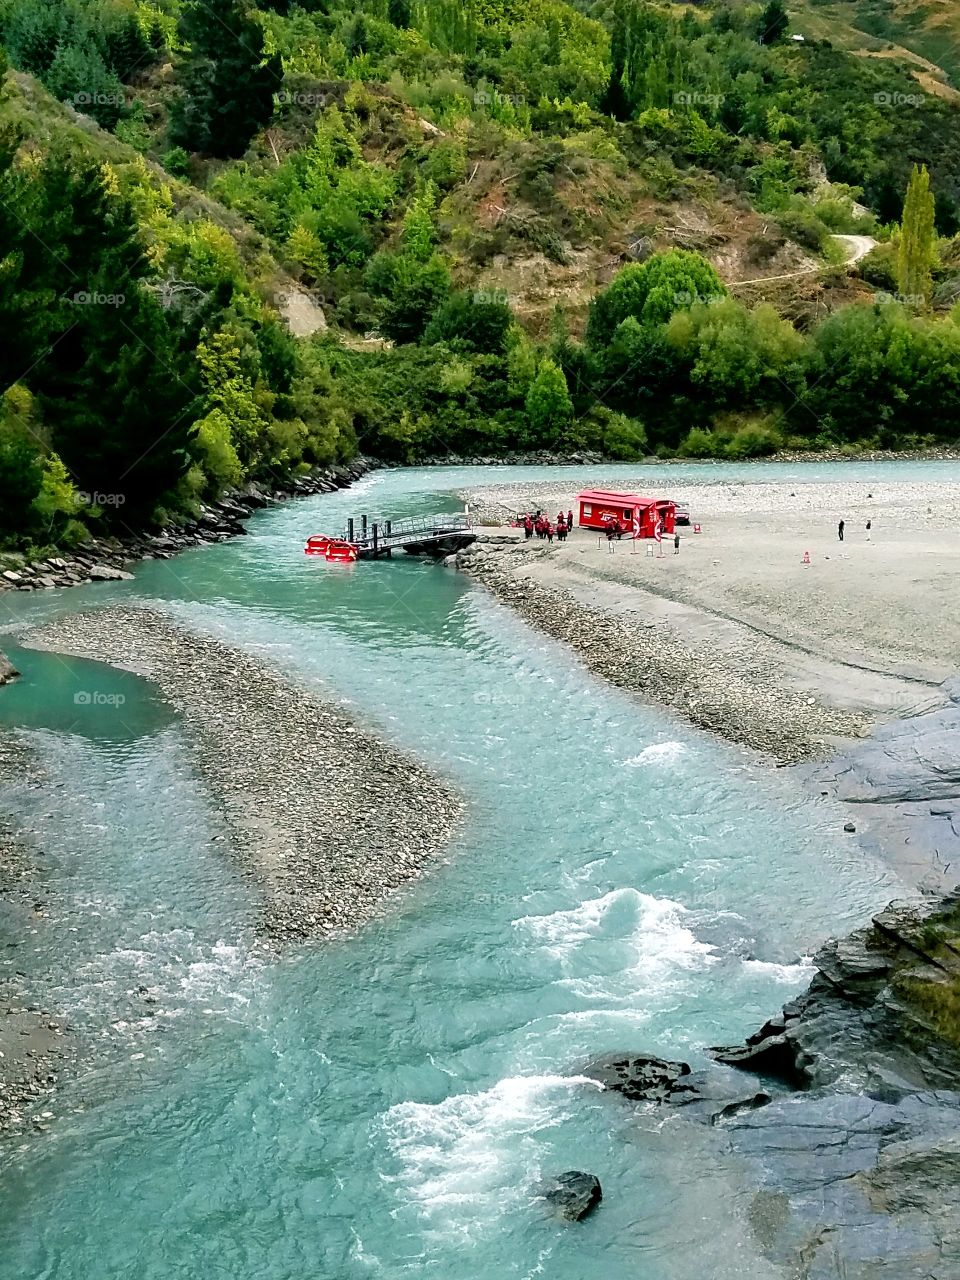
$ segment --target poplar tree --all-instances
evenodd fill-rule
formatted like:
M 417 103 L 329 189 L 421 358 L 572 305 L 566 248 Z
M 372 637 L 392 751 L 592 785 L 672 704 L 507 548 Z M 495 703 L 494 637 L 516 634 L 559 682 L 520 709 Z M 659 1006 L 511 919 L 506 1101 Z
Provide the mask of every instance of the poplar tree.
M 935 260 L 935 203 L 926 166 L 914 166 L 906 194 L 902 217 L 898 261 L 898 282 L 901 294 L 909 300 L 908 305 L 922 307 L 929 305 L 932 292 L 932 270 Z

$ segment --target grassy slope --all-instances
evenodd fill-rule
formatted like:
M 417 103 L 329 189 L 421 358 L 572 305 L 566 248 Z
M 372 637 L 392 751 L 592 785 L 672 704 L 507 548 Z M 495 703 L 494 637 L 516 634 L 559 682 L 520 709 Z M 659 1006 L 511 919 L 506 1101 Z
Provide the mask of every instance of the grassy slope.
M 166 186 L 173 197 L 173 218 L 184 223 L 203 217 L 226 230 L 235 242 L 246 274 L 252 285 L 268 300 L 296 285 L 277 262 L 267 241 L 244 218 L 190 184 L 172 177 L 160 166 L 97 125 L 94 120 L 57 101 L 30 75 L 9 71 L 0 87 L 0 118 L 4 127 L 23 137 L 25 145 L 34 145 L 43 150 L 56 146 L 71 151 L 81 152 L 101 163 L 107 163 L 119 173 L 143 164 L 157 187 Z
M 827 0 L 794 0 L 789 6 L 793 30 L 816 39 L 828 38 L 837 46 L 868 57 L 893 57 L 912 67 L 917 79 L 925 91 L 943 96 L 960 96 L 960 5 L 954 0 Z

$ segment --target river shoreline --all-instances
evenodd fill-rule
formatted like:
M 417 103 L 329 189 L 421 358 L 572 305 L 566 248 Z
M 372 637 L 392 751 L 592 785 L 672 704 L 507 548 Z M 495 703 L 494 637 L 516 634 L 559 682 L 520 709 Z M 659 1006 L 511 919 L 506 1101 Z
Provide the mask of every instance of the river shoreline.
M 75 1066 L 77 1046 L 58 1011 L 43 1007 L 30 985 L 29 975 L 19 968 L 16 950 L 22 939 L 45 918 L 45 892 L 37 852 L 13 825 L 0 815 L 0 907 L 8 923 L 4 930 L 7 958 L 0 972 L 0 1139 L 13 1137 L 29 1129 L 43 1133 L 54 1114 L 49 1108 L 60 1076 Z M 28 779 L 33 786 L 43 786 L 42 773 L 26 748 L 9 736 L 0 736 L 0 783 Z
M 667 538 L 657 554 L 653 543 L 606 542 L 594 532 L 577 528 L 564 544 L 530 540 L 501 524 L 508 515 L 538 507 L 550 512 L 574 506 L 575 494 L 559 475 L 536 483 L 487 485 L 460 494 L 487 527 L 476 544 L 457 555 L 455 564 L 533 626 L 562 641 L 596 674 L 627 691 L 661 705 L 698 727 L 799 770 L 801 784 L 850 807 L 847 832 L 891 864 L 909 885 L 925 894 L 940 894 L 954 883 L 960 863 L 960 705 L 955 677 L 960 656 L 960 620 L 942 605 L 942 590 L 960 568 L 960 484 L 955 481 L 755 481 L 741 485 L 701 478 L 677 490 L 704 532 L 681 527 L 679 554 Z M 847 519 L 847 538 L 837 539 L 837 514 Z
M 29 591 L 86 585 L 99 581 L 132 580 L 130 569 L 139 561 L 171 558 L 180 552 L 224 541 L 245 534 L 244 522 L 258 510 L 279 502 L 345 489 L 382 464 L 362 456 L 349 464 L 317 469 L 307 476 L 291 477 L 273 486 L 251 481 L 239 489 L 229 491 L 219 499 L 200 505 L 198 515 L 153 532 L 129 530 L 124 536 L 93 537 L 75 549 L 49 557 L 30 561 L 11 552 L 0 552 L 0 595 L 7 590 Z
M 456 564 L 529 624 L 563 643 L 595 674 L 627 692 L 664 707 L 703 730 L 758 753 L 772 764 L 797 769 L 799 785 L 850 808 L 843 839 L 856 835 L 866 851 L 880 855 L 918 893 L 941 894 L 960 879 L 960 685 L 947 681 L 926 698 L 920 710 L 887 721 L 862 709 L 852 710 L 789 688 L 778 680 L 751 681 L 714 651 L 679 642 L 664 644 L 663 621 L 641 623 L 607 607 L 609 600 L 595 589 L 590 600 L 557 584 L 533 581 L 525 572 L 541 553 L 539 547 L 518 550 L 511 540 L 504 545 L 484 540 L 456 556 Z
M 166 614 L 145 608 L 104 607 L 62 617 L 22 636 L 24 646 L 100 661 L 151 679 L 167 703 L 180 713 L 193 749 L 196 769 L 228 831 L 230 843 L 218 846 L 250 887 L 254 929 L 271 952 L 306 941 L 341 937 L 380 913 L 393 894 L 437 864 L 462 821 L 462 804 L 451 788 L 420 763 L 377 737 L 332 695 L 292 683 L 269 664 L 203 634 L 183 630 Z M 0 970 L 0 1137 L 48 1127 L 58 1079 L 94 1047 L 77 1041 L 56 1011 L 44 1009 L 27 971 Z M 4 929 L 8 948 L 15 946 L 41 923 L 45 913 L 39 850 L 0 818 L 0 904 L 10 926 Z M 45 780 L 14 734 L 0 734 L 0 782 L 45 786 Z
M 196 749 L 196 764 L 232 834 L 233 852 L 263 898 L 260 931 L 276 943 L 344 934 L 377 913 L 387 896 L 424 872 L 441 855 L 462 820 L 462 805 L 449 786 L 421 764 L 376 736 L 329 694 L 294 684 L 270 664 L 199 632 L 188 631 L 158 609 L 115 607 L 68 614 L 21 637 L 24 646 L 103 662 L 148 678 L 181 716 Z

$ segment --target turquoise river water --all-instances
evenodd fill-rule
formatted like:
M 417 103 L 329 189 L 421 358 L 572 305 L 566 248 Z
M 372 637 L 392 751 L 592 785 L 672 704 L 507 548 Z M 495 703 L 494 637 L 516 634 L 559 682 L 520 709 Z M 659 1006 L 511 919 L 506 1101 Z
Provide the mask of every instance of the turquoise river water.
M 838 836 L 841 814 L 801 792 L 793 779 L 608 688 L 454 572 L 415 560 L 334 568 L 303 556 L 303 539 L 363 510 L 399 515 L 457 506 L 447 491 L 470 482 L 547 478 L 536 469 L 377 472 L 349 490 L 259 512 L 244 539 L 138 567 L 135 582 L 1 599 L 2 629 L 108 601 L 159 601 L 176 616 L 274 660 L 298 679 L 336 692 L 367 722 L 447 775 L 467 798 L 467 824 L 433 870 L 357 936 L 272 959 L 255 942 L 245 888 L 225 854 L 216 811 L 193 774 L 179 720 L 140 679 L 97 665 L 22 650 L 0 635 L 25 677 L 0 693 L 0 721 L 23 731 L 51 777 L 48 787 L 7 786 L 0 805 L 40 835 L 48 916 L 0 961 L 29 972 L 35 987 L 95 1047 L 91 1065 L 62 1091 L 51 1127 L 0 1150 L 0 1279 L 8 1280 L 351 1280 L 422 1275 L 440 1280 L 627 1280 L 763 1280 L 783 1274 L 763 1258 L 747 1223 L 752 1189 L 714 1132 L 672 1116 L 639 1116 L 578 1074 L 590 1056 L 627 1048 L 704 1062 L 703 1045 L 739 1039 L 806 983 L 808 954 L 825 935 L 852 927 L 903 888 L 890 871 Z M 601 1210 L 577 1226 L 558 1224 L 535 1197 L 541 1177 L 574 1166 L 598 1173 L 605 1189 Z M 827 479 L 835 469 L 809 466 L 671 469 L 674 488 L 686 477 Z M 958 468 L 846 465 L 835 474 L 956 476 Z M 587 469 L 570 471 L 573 484 L 596 478 Z

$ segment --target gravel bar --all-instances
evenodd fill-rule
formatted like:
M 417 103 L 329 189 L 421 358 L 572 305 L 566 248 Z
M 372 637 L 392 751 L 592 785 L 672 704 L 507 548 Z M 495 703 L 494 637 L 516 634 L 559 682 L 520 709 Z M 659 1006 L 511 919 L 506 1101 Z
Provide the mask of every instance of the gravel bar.
M 614 614 L 588 604 L 564 588 L 532 580 L 526 571 L 552 552 L 540 543 L 519 543 L 492 533 L 457 555 L 456 564 L 532 625 L 568 646 L 594 672 L 616 686 L 671 708 L 694 724 L 738 744 L 764 752 L 785 765 L 829 755 L 839 739 L 861 736 L 870 723 L 868 716 L 823 705 L 820 701 L 769 682 L 752 683 L 708 646 L 691 644 L 663 623 L 644 622 L 642 618 Z
M 20 1136 L 26 1131 L 44 1131 L 53 1117 L 54 1095 L 60 1077 L 74 1065 L 77 1045 L 65 1028 L 59 1012 L 42 1007 L 42 1001 L 19 966 L 24 963 L 21 946 L 45 914 L 45 891 L 35 849 L 28 836 L 0 813 L 0 1138 Z M 29 749 L 15 736 L 4 731 L 0 733 L 0 785 L 13 784 L 44 785 L 44 774 Z
M 262 931 L 277 940 L 340 934 L 374 915 L 386 896 L 420 874 L 447 846 L 462 817 L 462 805 L 452 789 L 420 764 L 374 736 L 341 707 L 310 689 L 298 686 L 270 664 L 208 636 L 187 630 L 153 608 L 105 608 L 65 616 L 26 634 L 24 645 L 101 661 L 148 677 L 181 715 L 196 744 L 198 768 L 222 809 L 244 872 L 258 880 L 265 898 Z

